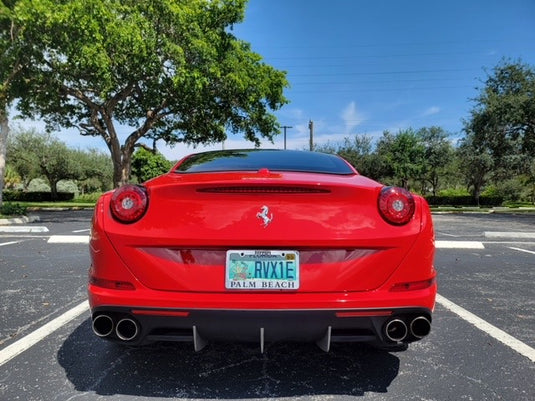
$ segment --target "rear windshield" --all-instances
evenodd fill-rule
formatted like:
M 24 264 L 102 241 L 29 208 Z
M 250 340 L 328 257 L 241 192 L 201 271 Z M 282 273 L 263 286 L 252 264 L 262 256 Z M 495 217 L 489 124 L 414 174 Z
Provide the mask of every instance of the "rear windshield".
M 347 175 L 355 174 L 354 170 L 343 160 L 337 156 L 323 153 L 303 151 L 277 150 L 224 150 L 220 151 L 206 152 L 192 155 L 186 159 L 176 168 L 174 172 L 184 173 L 218 172 L 227 171 L 257 171 L 263 168 L 274 171 L 302 172 Z

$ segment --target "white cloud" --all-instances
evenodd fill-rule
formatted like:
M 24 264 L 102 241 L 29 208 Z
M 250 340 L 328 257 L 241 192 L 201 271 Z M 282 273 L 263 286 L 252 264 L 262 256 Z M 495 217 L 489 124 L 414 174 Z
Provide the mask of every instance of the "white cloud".
M 434 115 L 440 112 L 441 110 L 441 108 L 436 106 L 431 106 L 433 107 L 430 107 L 424 111 L 423 116 L 429 116 Z
M 354 128 L 361 124 L 365 119 L 364 115 L 358 111 L 356 105 L 354 101 L 352 101 L 345 107 L 341 114 L 343 120 L 345 125 L 345 133 L 350 133 L 352 130 Z

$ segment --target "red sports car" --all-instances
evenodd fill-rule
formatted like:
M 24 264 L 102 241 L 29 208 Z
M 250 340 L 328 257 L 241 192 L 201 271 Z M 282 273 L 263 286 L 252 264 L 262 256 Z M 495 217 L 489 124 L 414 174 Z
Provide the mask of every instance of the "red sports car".
M 430 331 L 437 287 L 434 266 L 434 235 L 430 211 L 424 199 L 401 188 L 385 186 L 361 175 L 348 163 L 338 156 L 314 152 L 271 150 L 228 150 L 194 154 L 178 162 L 170 172 L 140 185 L 127 185 L 103 195 L 95 207 L 90 243 L 91 263 L 88 288 L 94 331 L 99 337 L 135 345 L 155 341 L 192 341 L 197 351 L 210 341 L 256 341 L 263 352 L 265 342 L 278 340 L 314 341 L 327 352 L 332 342 L 365 342 L 398 347 L 426 336 Z

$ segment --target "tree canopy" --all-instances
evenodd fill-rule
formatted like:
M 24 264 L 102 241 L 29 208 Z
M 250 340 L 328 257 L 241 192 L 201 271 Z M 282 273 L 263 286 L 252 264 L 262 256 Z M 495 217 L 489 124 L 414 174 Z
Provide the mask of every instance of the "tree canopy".
M 53 199 L 57 199 L 57 183 L 62 180 L 76 180 L 80 182 L 88 180 L 99 181 L 98 189 L 105 189 L 111 179 L 110 169 L 111 165 L 109 157 L 93 149 L 85 151 L 70 148 L 63 142 L 51 134 L 43 134 L 33 130 L 15 130 L 8 142 L 8 164 L 20 178 L 25 189 L 33 178 L 44 177 L 50 186 Z
M 234 36 L 231 29 L 244 18 L 246 0 L 161 0 L 157 1 L 117 0 L 18 0 L 13 8 L 13 19 L 20 28 L 15 46 L 32 48 L 23 54 L 19 75 L 12 89 L 13 95 L 19 98 L 17 107 L 25 116 L 42 118 L 50 129 L 76 127 L 82 135 L 100 136 L 110 150 L 114 167 L 114 185 L 120 185 L 128 181 L 131 169 L 131 159 L 136 143 L 142 138 L 162 139 L 169 143 L 207 144 L 224 140 L 227 133 L 243 133 L 246 139 L 258 144 L 262 136 L 269 139 L 278 132 L 279 125 L 272 112 L 287 102 L 282 91 L 287 85 L 286 74 L 264 63 L 261 56 L 252 51 L 250 45 Z
M 505 169 L 509 174 L 512 169 L 516 170 L 528 168 L 535 157 L 535 70 L 531 67 L 520 62 L 501 61 L 488 76 L 479 94 L 475 99 L 475 105 L 471 112 L 471 118 L 465 122 L 465 130 L 468 136 L 472 136 L 475 145 L 484 147 L 490 151 L 497 168 Z

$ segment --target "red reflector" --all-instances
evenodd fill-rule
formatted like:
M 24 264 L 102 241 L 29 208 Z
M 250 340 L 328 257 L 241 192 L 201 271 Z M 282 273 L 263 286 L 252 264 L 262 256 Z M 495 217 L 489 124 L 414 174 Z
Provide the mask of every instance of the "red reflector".
M 163 316 L 184 317 L 188 317 L 190 313 L 189 312 L 179 311 L 173 311 L 153 310 L 149 310 L 141 309 L 143 310 L 136 309 L 131 311 L 133 314 L 138 315 L 142 315 Z
M 390 316 L 393 312 L 390 310 L 368 310 L 366 311 L 356 311 L 340 312 L 336 312 L 336 317 L 340 318 L 361 317 L 385 316 Z
M 135 290 L 135 286 L 130 282 L 110 280 L 102 279 L 92 276 L 91 276 L 89 280 L 90 284 L 100 287 L 105 288 L 117 290 Z
M 412 291 L 425 289 L 433 285 L 435 281 L 435 277 L 431 279 L 414 282 L 400 283 L 394 284 L 390 290 L 392 292 Z

